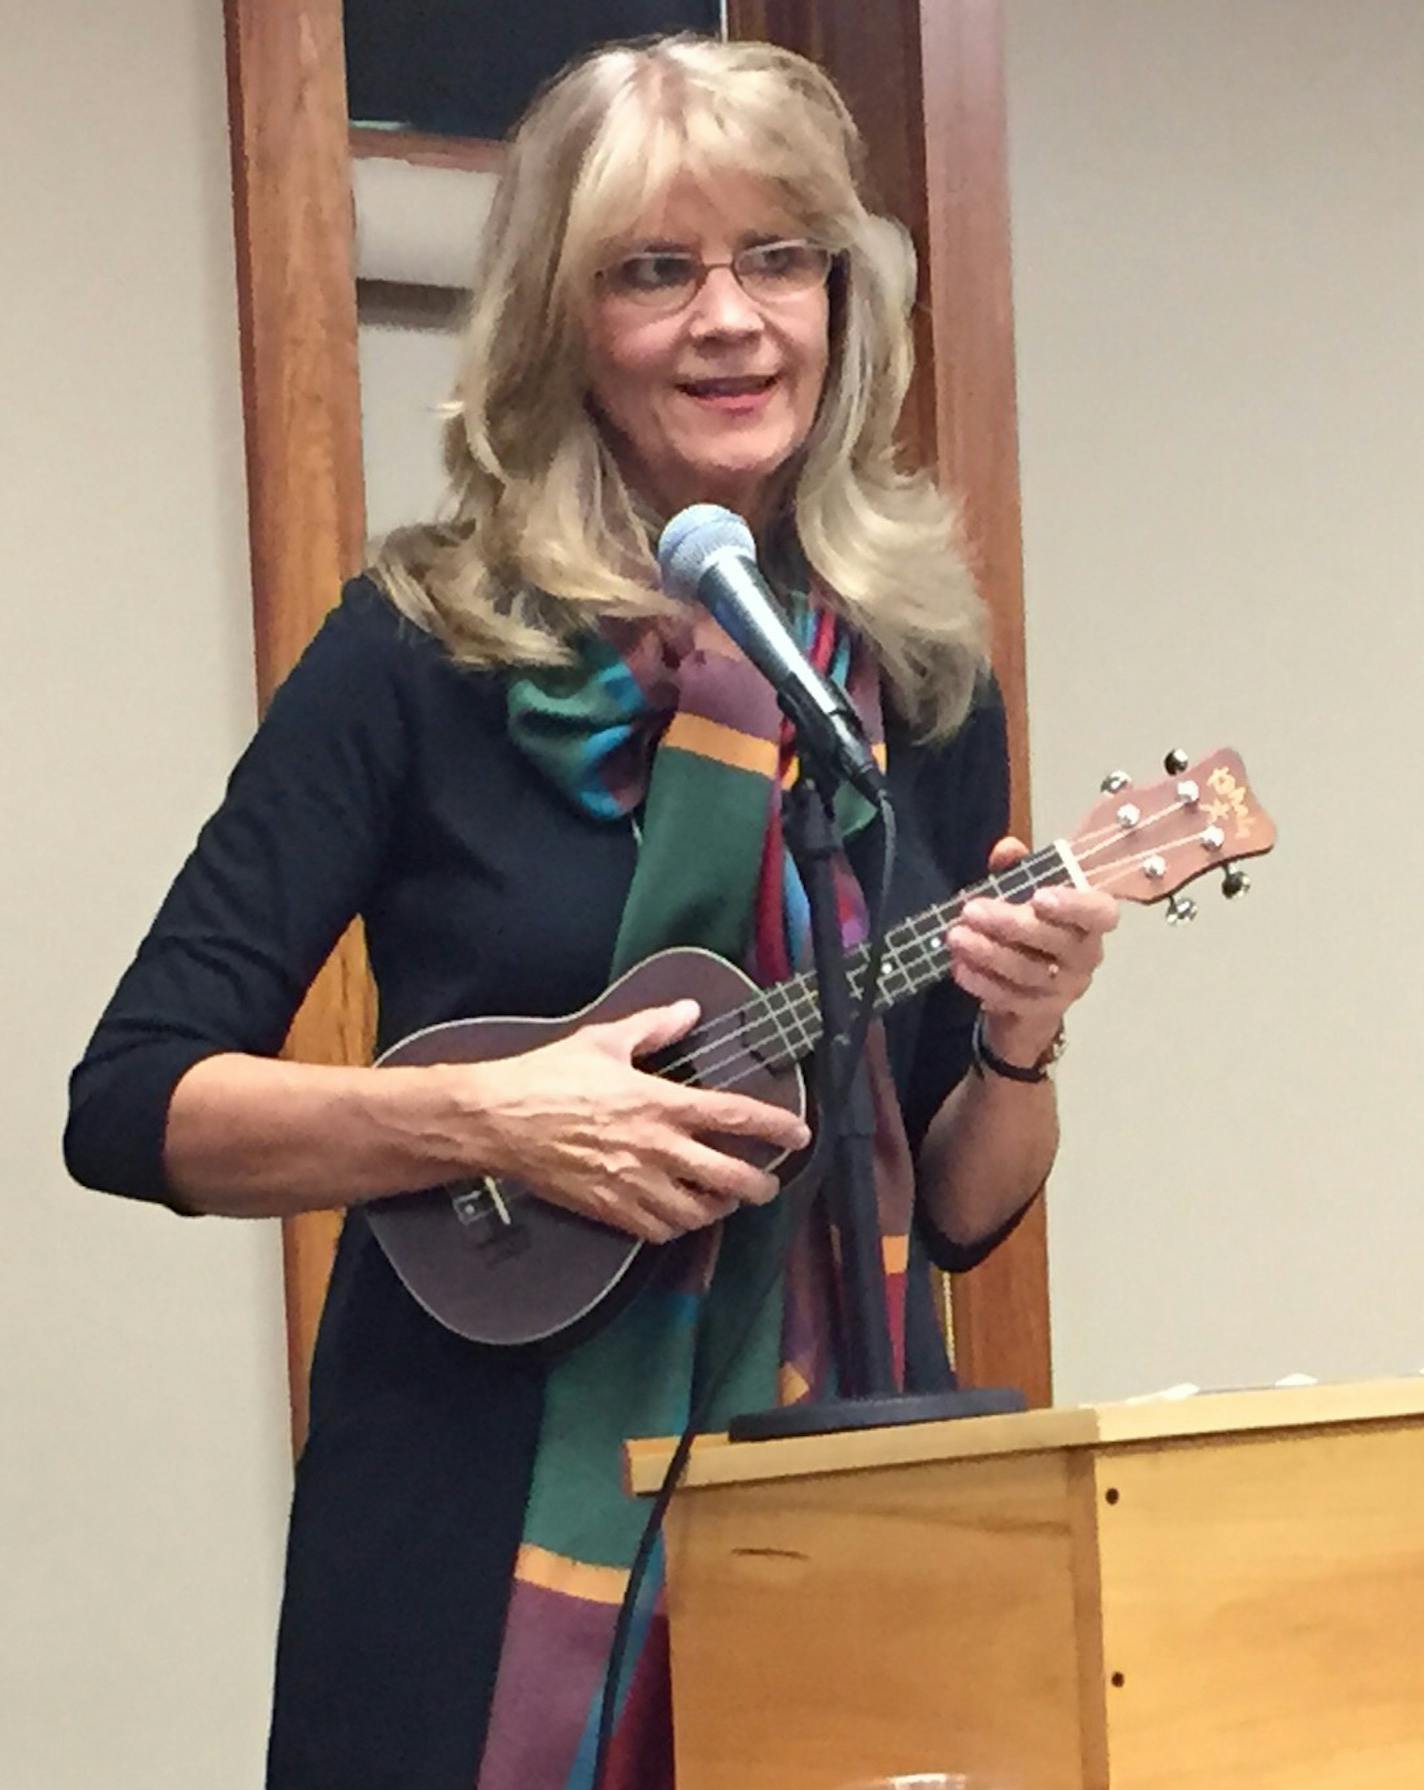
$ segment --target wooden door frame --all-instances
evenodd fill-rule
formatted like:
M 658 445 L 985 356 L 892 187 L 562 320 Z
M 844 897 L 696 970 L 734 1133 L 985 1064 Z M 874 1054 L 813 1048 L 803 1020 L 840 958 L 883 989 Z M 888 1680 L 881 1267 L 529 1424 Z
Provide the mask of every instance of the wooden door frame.
M 264 706 L 363 557 L 364 511 L 351 179 L 341 0 L 225 0 L 257 690 Z M 921 369 L 907 409 L 907 439 L 964 500 L 968 533 L 992 615 L 994 660 L 1008 708 L 1016 829 L 1026 833 L 1028 794 L 1021 567 L 1000 0 L 729 0 L 731 35 L 760 36 L 800 49 L 828 67 L 861 117 L 874 181 L 915 234 L 925 295 L 916 320 Z M 1048 1402 L 1050 1383 L 1045 1229 L 1041 1204 L 1006 1247 L 954 1288 L 955 1353 L 966 1381 L 1016 1383 L 1037 1403 Z M 291 1028 L 289 1055 L 318 1063 L 369 1061 L 375 1011 L 358 928 L 335 951 Z M 309 1363 L 340 1219 L 323 1212 L 283 1221 L 292 1436 L 298 1448 L 306 1434 Z M 889 70 L 893 104 L 877 103 Z
M 351 189 L 341 0 L 224 0 L 258 704 L 264 707 L 364 557 L 364 504 Z M 374 1002 L 358 927 L 339 943 L 293 1023 L 284 1052 L 300 1060 L 325 1063 L 369 1062 L 374 1030 Z M 295 1450 L 305 1441 L 311 1352 L 341 1220 L 338 1213 L 313 1213 L 282 1221 L 292 1438 Z

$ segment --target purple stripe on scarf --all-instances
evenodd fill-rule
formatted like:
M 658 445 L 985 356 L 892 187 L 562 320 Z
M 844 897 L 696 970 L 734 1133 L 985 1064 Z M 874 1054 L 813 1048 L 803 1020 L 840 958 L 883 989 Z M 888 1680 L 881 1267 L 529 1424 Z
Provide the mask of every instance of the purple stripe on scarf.
M 601 1687 L 618 1611 L 613 1607 L 516 1580 L 506 1622 L 506 1637 L 499 1673 L 500 1721 L 492 1725 L 478 1781 L 478 1790 L 562 1790 L 570 1778 L 592 1702 Z
M 778 739 L 781 719 L 772 687 L 758 674 L 749 674 L 745 661 L 731 659 L 721 654 L 694 649 L 685 665 L 680 712 L 718 723 L 757 739 Z

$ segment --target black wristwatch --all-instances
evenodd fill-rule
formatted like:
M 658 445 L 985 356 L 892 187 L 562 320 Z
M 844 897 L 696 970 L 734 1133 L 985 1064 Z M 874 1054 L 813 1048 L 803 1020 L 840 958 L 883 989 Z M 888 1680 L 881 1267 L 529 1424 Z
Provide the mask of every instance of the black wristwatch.
M 993 1051 L 985 1036 L 984 1014 L 981 1008 L 976 1016 L 971 1039 L 971 1064 L 974 1071 L 981 1076 L 987 1071 L 1005 1079 L 1026 1084 L 1040 1083 L 1051 1078 L 1052 1067 L 1062 1055 L 1066 1045 L 1065 1031 L 1061 1024 L 1049 1046 L 1032 1064 L 1027 1066 L 1011 1063 Z

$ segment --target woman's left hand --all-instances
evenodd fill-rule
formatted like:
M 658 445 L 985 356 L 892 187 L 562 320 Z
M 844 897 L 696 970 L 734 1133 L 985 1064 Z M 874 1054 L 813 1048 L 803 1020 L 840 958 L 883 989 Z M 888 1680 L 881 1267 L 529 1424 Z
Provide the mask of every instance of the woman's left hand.
M 1007 1060 L 1027 1067 L 1048 1052 L 1069 1008 L 1087 989 L 1103 957 L 1103 939 L 1118 923 L 1117 903 L 1105 893 L 1063 885 L 1038 890 L 1027 903 L 982 897 L 970 901 L 950 929 L 947 938 L 954 981 L 981 1002 L 991 1048 Z M 990 854 L 990 871 L 1005 871 L 1026 854 L 1026 845 L 1012 837 L 1000 841 Z

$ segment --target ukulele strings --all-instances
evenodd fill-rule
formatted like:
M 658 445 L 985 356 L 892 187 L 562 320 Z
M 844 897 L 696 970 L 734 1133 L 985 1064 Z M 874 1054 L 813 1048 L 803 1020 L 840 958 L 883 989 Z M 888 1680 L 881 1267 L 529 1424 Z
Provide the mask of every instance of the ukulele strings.
M 761 1012 L 748 1023 L 741 1007 L 692 1032 L 689 1050 L 657 1070 L 667 1077 L 687 1070 L 700 1086 L 727 1089 L 757 1073 L 763 1064 L 755 1060 L 725 1081 L 717 1077 L 760 1047 L 780 1045 L 802 1051 L 814 1044 L 816 1034 L 807 1023 L 805 999 L 781 992 L 792 985 L 784 982 L 760 994 Z M 905 924 L 911 929 L 905 938 L 893 944 L 881 993 L 887 990 L 897 974 L 905 975 L 904 995 L 914 992 L 915 972 L 930 967 L 944 929 L 968 901 L 992 888 L 1002 896 L 1031 892 L 1069 880 L 1056 848 L 1047 847 Z M 1143 848 L 1101 865 L 1090 862 L 1128 837 L 1120 825 L 1110 825 L 1085 833 L 1073 842 L 1073 857 L 1093 886 L 1109 886 L 1150 860 L 1191 841 L 1182 839 Z M 1156 826 L 1190 805 L 1182 798 L 1139 821 L 1138 826 Z M 791 1020 L 803 1036 L 793 1040 L 782 1021 Z M 783 1003 L 779 1011 L 773 1003 L 780 994 Z
M 728 1080 L 713 1079 L 725 1068 L 764 1048 L 792 1050 L 794 1060 L 815 1044 L 819 1019 L 814 994 L 804 973 L 760 992 L 753 1001 L 694 1030 L 687 1053 L 660 1067 L 658 1073 L 668 1075 L 690 1069 L 701 1086 L 727 1088 L 755 1073 L 763 1065 L 756 1061 Z M 967 890 L 915 920 L 902 923 L 909 930 L 903 938 L 888 945 L 886 975 L 879 992 L 883 994 L 897 973 L 906 975 L 906 994 L 914 989 L 912 970 L 927 965 L 932 955 L 925 946 L 938 937 L 968 899 L 990 886 L 988 882 Z M 1046 873 L 1036 881 L 1031 877 L 1025 886 L 1036 887 L 1062 878 L 1061 865 L 1055 875 Z M 855 974 L 865 966 L 862 962 L 851 967 L 852 996 L 860 995 Z M 760 1009 L 749 1022 L 743 1017 L 751 1006 Z M 917 951 L 920 960 L 912 964 L 906 954 Z M 787 1021 L 801 1034 L 793 1038 Z M 1001 879 L 1007 888 L 1009 872 Z
M 715 1088 L 729 1087 L 757 1072 L 763 1065 L 755 1061 L 728 1080 L 711 1079 L 759 1048 L 780 1046 L 801 1055 L 815 1043 L 819 1013 L 804 973 L 760 992 L 753 1001 L 694 1030 L 687 1053 L 659 1067 L 658 1073 L 668 1076 L 690 1069 L 700 1085 Z M 905 976 L 904 995 L 914 991 L 914 971 L 928 966 L 934 954 L 928 949 L 967 902 L 991 887 L 1009 895 L 1064 881 L 1066 874 L 1056 849 L 1048 846 L 1032 857 L 1046 862 L 1040 870 L 1026 870 L 1029 859 L 933 908 L 928 913 L 902 923 L 906 935 L 890 945 L 879 995 L 886 993 L 897 974 Z M 864 967 L 863 961 L 852 967 L 852 994 L 859 995 L 855 972 Z M 743 1016 L 752 1005 L 761 1009 L 749 1023 Z M 792 1022 L 801 1036 L 792 1038 L 785 1022 Z
M 720 1065 L 715 1052 L 726 1043 L 740 1048 L 752 1039 L 758 1044 L 793 1044 L 779 1021 L 790 1016 L 805 1033 L 799 1010 L 807 993 L 805 973 L 758 991 L 752 1001 L 695 1029 L 689 1038 L 690 1050 L 658 1068 L 659 1074 L 670 1075 L 689 1068 L 702 1077 L 715 1072 Z M 912 930 L 920 921 L 931 920 L 926 938 L 941 929 L 967 900 L 999 881 L 1006 892 L 1014 892 L 1012 878 L 1020 866 L 1013 867 L 998 879 L 990 879 L 972 889 L 959 892 L 955 897 L 916 920 L 901 922 L 912 931 L 901 943 L 889 945 L 894 957 L 902 960 L 906 949 L 915 949 L 923 939 Z M 749 1007 L 760 1007 L 761 1011 L 750 1023 L 744 1017 Z M 853 994 L 855 973 L 864 963 L 852 967 Z M 1039 883 L 1055 880 L 1045 872 Z M 886 966 L 892 976 L 897 966 L 892 962 Z M 783 1005 L 779 1011 L 774 1004 L 779 998 Z M 1060 867 L 1056 880 L 1063 880 Z M 798 993 L 785 993 L 796 986 Z M 863 947 L 856 948 L 863 958 Z M 1029 886 L 1037 886 L 1029 877 Z
M 703 1042 L 659 1071 L 664 1077 L 681 1068 L 695 1071 L 697 1084 L 718 1091 L 734 1088 L 765 1068 L 754 1054 L 754 1045 L 791 1044 L 780 1018 L 767 1001 L 792 984 L 784 983 L 762 992 L 763 1018 L 746 1026 L 737 1020 L 738 1009 L 696 1030 Z M 915 990 L 914 974 L 935 962 L 944 930 L 966 903 L 991 887 L 1003 892 L 1050 887 L 1068 880 L 1065 867 L 1055 848 L 1049 847 L 906 922 L 910 934 L 895 949 L 881 993 L 897 973 L 906 976 L 906 994 Z M 1088 877 L 1094 886 L 1104 886 L 1138 869 L 1152 858 L 1192 842 L 1178 838 L 1164 847 L 1147 847 L 1096 867 Z M 1086 833 L 1074 842 L 1073 855 L 1079 866 L 1126 837 L 1120 829 L 1104 828 L 1098 844 L 1088 844 L 1096 835 Z M 500 1200 L 508 1208 L 538 1195 L 516 1182 L 512 1186 L 501 1180 Z M 814 1035 L 804 1022 L 795 996 L 785 996 L 786 1012 L 805 1033 L 805 1045 L 814 1044 Z M 1180 801 L 1140 824 L 1153 825 L 1188 805 Z M 1045 864 L 1035 871 L 1026 868 L 1052 851 L 1057 869 Z M 745 1065 L 723 1079 L 711 1079 L 740 1061 Z M 715 1057 L 723 1045 L 732 1047 L 726 1055 Z

